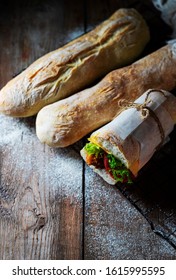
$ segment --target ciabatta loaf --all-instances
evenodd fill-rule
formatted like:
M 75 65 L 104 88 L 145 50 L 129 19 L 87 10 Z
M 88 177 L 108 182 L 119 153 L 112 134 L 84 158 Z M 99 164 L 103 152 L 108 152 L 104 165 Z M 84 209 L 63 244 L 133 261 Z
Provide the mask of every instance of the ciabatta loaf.
M 141 94 L 150 88 L 162 89 L 170 91 L 176 87 L 176 43 L 171 45 L 167 45 L 147 56 L 128 66 L 111 72 L 97 84 L 94 86 L 65 99 L 44 107 L 39 113 L 36 120 L 36 129 L 37 135 L 40 141 L 54 147 L 64 147 L 73 144 L 84 136 L 112 120 L 115 116 L 121 112 L 122 108 L 119 107 L 119 100 L 123 98 L 124 99 L 132 102 L 136 99 L 141 96 Z M 168 110 L 176 124 L 176 102 L 174 98 L 172 102 L 166 102 L 165 106 L 169 106 Z M 171 95 L 169 99 L 173 98 Z
M 90 32 L 69 43 L 61 48 L 47 54 L 40 58 L 36 61 L 24 71 L 5 85 L 0 92 L 0 112 L 11 116 L 20 117 L 27 117 L 35 114 L 44 106 L 64 98 L 82 89 L 99 77 L 103 76 L 113 69 L 129 64 L 136 59 L 142 51 L 149 40 L 149 30 L 142 16 L 135 9 L 120 9 L 107 20 Z

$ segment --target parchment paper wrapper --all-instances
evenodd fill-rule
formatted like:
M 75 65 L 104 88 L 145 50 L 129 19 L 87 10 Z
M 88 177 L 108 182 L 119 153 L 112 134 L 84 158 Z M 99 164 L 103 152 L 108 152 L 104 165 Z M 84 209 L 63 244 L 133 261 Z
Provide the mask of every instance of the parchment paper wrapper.
M 174 127 L 174 123 L 168 111 L 165 109 L 164 104 L 171 93 L 165 91 L 153 90 L 149 90 L 144 93 L 141 97 L 136 100 L 132 106 L 134 107 L 123 110 L 115 119 L 106 125 L 95 132 L 91 134 L 89 140 L 99 145 L 107 151 L 115 155 L 117 149 L 123 154 L 122 158 L 124 158 L 127 162 L 127 166 L 129 170 L 134 163 L 135 156 L 133 153 L 137 150 L 134 148 L 136 141 L 139 145 L 139 150 L 136 161 L 138 162 L 137 169 L 135 166 L 135 170 L 131 170 L 135 176 L 137 172 L 147 163 L 154 153 L 160 144 L 164 144 L 168 140 L 168 136 Z M 153 113 L 158 120 L 151 116 L 150 111 L 147 117 L 142 117 L 142 110 L 135 108 L 135 106 L 139 107 L 139 104 L 145 104 Z M 159 124 L 161 126 L 164 136 L 164 140 L 161 134 L 161 130 L 159 128 Z M 148 96 L 149 91 L 151 92 Z

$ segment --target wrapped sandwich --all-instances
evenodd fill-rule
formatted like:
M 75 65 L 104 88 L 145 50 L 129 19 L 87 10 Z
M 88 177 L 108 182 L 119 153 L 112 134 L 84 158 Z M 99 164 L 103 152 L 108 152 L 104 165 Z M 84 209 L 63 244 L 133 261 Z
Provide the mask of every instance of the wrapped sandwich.
M 142 95 L 133 103 L 128 102 L 124 100 L 120 100 L 119 103 L 122 109 L 121 113 L 109 123 L 91 134 L 89 141 L 83 148 L 80 153 L 83 158 L 90 167 L 101 176 L 104 180 L 113 185 L 119 182 L 124 183 L 132 183 L 134 178 L 138 175 L 139 170 L 147 163 L 156 151 L 168 141 L 168 136 L 174 128 L 173 111 L 176 113 L 176 108 L 174 109 L 172 105 L 175 101 L 176 97 L 167 91 L 150 89 Z

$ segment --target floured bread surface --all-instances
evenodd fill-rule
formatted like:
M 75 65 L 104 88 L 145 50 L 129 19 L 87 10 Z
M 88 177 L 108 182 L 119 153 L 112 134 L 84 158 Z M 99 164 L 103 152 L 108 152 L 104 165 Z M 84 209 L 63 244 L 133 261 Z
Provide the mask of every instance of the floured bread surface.
M 116 12 L 107 20 L 90 32 L 78 38 L 61 48 L 45 55 L 36 61 L 24 71 L 8 83 L 0 92 L 0 112 L 9 115 L 19 117 L 27 117 L 35 114 L 43 107 L 56 101 L 64 98 L 82 89 L 96 79 L 104 75 L 113 69 L 129 64 L 141 53 L 149 39 L 149 30 L 142 16 L 135 9 L 121 9 Z
M 175 70 L 176 66 L 176 43 L 174 43 L 163 47 L 149 55 L 128 66 L 112 71 L 107 75 L 98 83 L 94 86 L 79 92 L 69 97 L 44 107 L 37 115 L 36 124 L 36 129 L 37 135 L 40 141 L 54 147 L 65 147 L 70 145 L 81 139 L 84 136 L 111 121 L 118 114 L 123 110 L 119 106 L 119 100 L 124 99 L 133 102 L 147 90 L 150 88 L 170 90 L 174 89 L 176 86 Z M 164 105 L 170 114 L 176 124 L 176 101 L 174 97 L 172 99 L 168 98 Z

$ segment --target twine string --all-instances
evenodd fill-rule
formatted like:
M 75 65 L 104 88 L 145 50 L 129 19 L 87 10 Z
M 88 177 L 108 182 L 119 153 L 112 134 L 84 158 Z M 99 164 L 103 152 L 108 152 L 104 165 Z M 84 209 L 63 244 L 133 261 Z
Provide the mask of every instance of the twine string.
M 125 110 L 130 108 L 134 108 L 138 111 L 140 111 L 141 115 L 142 118 L 145 119 L 150 116 L 151 117 L 154 119 L 157 124 L 160 134 L 161 138 L 161 142 L 159 144 L 156 148 L 158 151 L 163 144 L 165 139 L 165 135 L 163 127 L 158 117 L 152 109 L 148 106 L 152 100 L 148 98 L 152 92 L 156 92 L 156 91 L 160 93 L 166 97 L 165 91 L 157 89 L 152 89 L 147 92 L 147 94 L 144 103 L 140 104 L 122 99 L 120 100 L 119 101 L 119 107 L 123 108 Z

